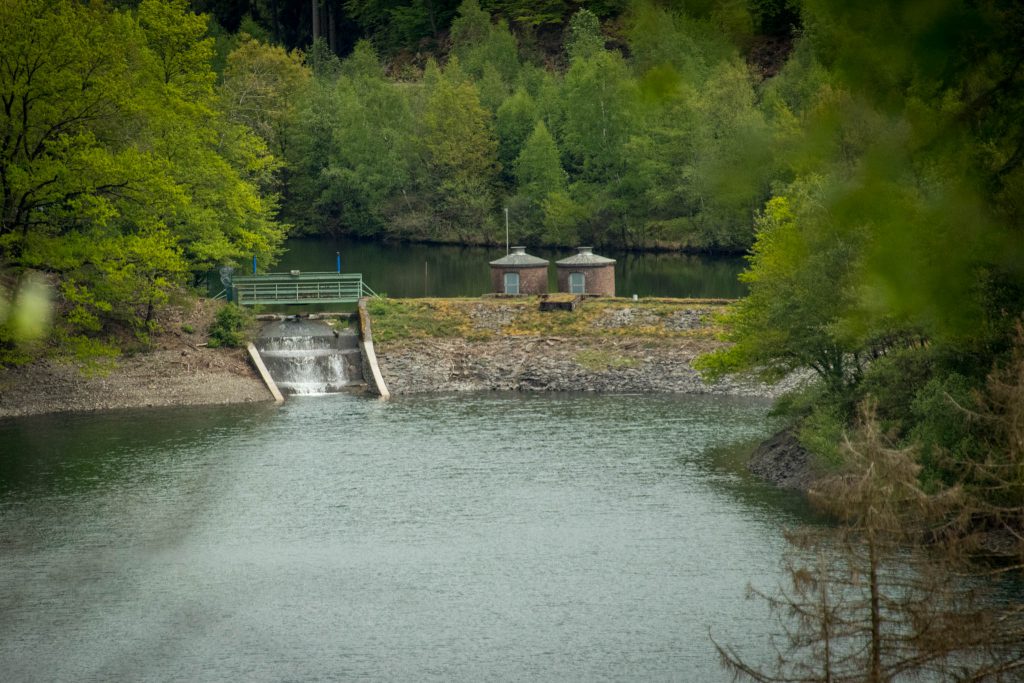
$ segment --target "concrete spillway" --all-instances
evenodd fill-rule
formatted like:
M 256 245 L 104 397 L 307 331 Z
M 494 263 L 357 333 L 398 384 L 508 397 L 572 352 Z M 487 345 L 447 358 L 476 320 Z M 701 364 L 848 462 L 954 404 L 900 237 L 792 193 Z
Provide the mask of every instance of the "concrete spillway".
M 253 342 L 280 391 L 286 394 L 299 395 L 319 395 L 338 392 L 350 387 L 364 384 L 358 338 L 354 331 L 346 329 L 336 331 L 323 322 L 298 319 L 288 319 L 267 324 Z

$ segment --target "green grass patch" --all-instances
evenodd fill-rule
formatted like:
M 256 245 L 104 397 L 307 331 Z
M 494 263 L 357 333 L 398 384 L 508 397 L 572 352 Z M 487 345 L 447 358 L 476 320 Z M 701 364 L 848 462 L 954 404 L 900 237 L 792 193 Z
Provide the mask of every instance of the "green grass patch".
M 367 303 L 367 310 L 371 317 L 374 340 L 381 342 L 435 337 L 453 337 L 470 336 L 474 331 L 466 310 L 455 302 L 466 301 L 453 299 L 402 299 L 374 298 Z
M 374 338 L 382 342 L 427 338 L 462 338 L 472 341 L 487 340 L 499 335 L 592 338 L 640 337 L 673 339 L 688 338 L 710 341 L 716 333 L 713 325 L 692 329 L 677 329 L 673 322 L 675 313 L 681 310 L 704 309 L 717 309 L 721 304 L 699 300 L 644 299 L 637 302 L 627 299 L 608 299 L 600 298 L 585 300 L 575 311 L 540 311 L 537 297 L 518 298 L 458 298 L 404 299 L 375 298 L 370 301 L 367 308 L 372 320 Z
M 639 366 L 639 360 L 633 357 L 622 355 L 599 349 L 589 349 L 578 352 L 574 359 L 581 367 L 593 371 L 633 368 Z

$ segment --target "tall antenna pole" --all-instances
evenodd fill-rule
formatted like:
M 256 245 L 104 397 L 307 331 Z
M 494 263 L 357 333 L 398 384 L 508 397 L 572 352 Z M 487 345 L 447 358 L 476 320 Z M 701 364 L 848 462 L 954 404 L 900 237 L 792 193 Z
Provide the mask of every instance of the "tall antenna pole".
M 506 231 L 506 255 L 510 254 L 509 253 L 509 209 L 505 206 L 504 211 L 505 215 Z

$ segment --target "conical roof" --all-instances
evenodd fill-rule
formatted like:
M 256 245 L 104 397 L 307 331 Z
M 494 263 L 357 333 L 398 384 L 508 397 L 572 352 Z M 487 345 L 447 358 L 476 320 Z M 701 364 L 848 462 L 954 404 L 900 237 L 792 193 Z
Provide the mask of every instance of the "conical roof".
M 578 247 L 578 253 L 572 256 L 556 261 L 556 266 L 586 267 L 591 266 L 601 266 L 615 263 L 616 260 L 593 254 L 593 247 Z
M 490 262 L 490 266 L 511 267 L 534 267 L 547 266 L 549 262 L 546 260 L 526 253 L 526 247 L 522 246 L 516 246 L 511 248 L 511 253 L 499 259 Z

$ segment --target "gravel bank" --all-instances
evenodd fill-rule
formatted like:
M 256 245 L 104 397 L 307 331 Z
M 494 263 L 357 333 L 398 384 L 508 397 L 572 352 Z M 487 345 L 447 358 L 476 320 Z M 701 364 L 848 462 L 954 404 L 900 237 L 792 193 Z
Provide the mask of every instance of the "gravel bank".
M 773 398 L 791 387 L 791 382 L 770 385 L 751 380 L 729 378 L 713 383 L 704 382 L 692 367 L 693 359 L 706 349 L 707 344 L 694 344 L 692 340 L 653 340 L 644 338 L 586 339 L 555 337 L 504 337 L 492 340 L 470 342 L 462 339 L 434 339 L 377 344 L 377 354 L 388 389 L 396 395 L 448 391 L 477 391 L 500 390 L 574 392 L 725 394 Z
M 217 305 L 211 302 L 201 302 L 188 311 L 169 311 L 161 322 L 164 331 L 154 338 L 154 350 L 121 358 L 105 372 L 89 376 L 71 364 L 46 360 L 15 368 L 0 368 L 0 418 L 59 412 L 70 412 L 142 407 L 222 404 L 270 401 L 273 397 L 250 365 L 243 349 L 210 349 L 198 345 L 206 341 L 205 332 Z M 194 333 L 183 332 L 185 325 Z

